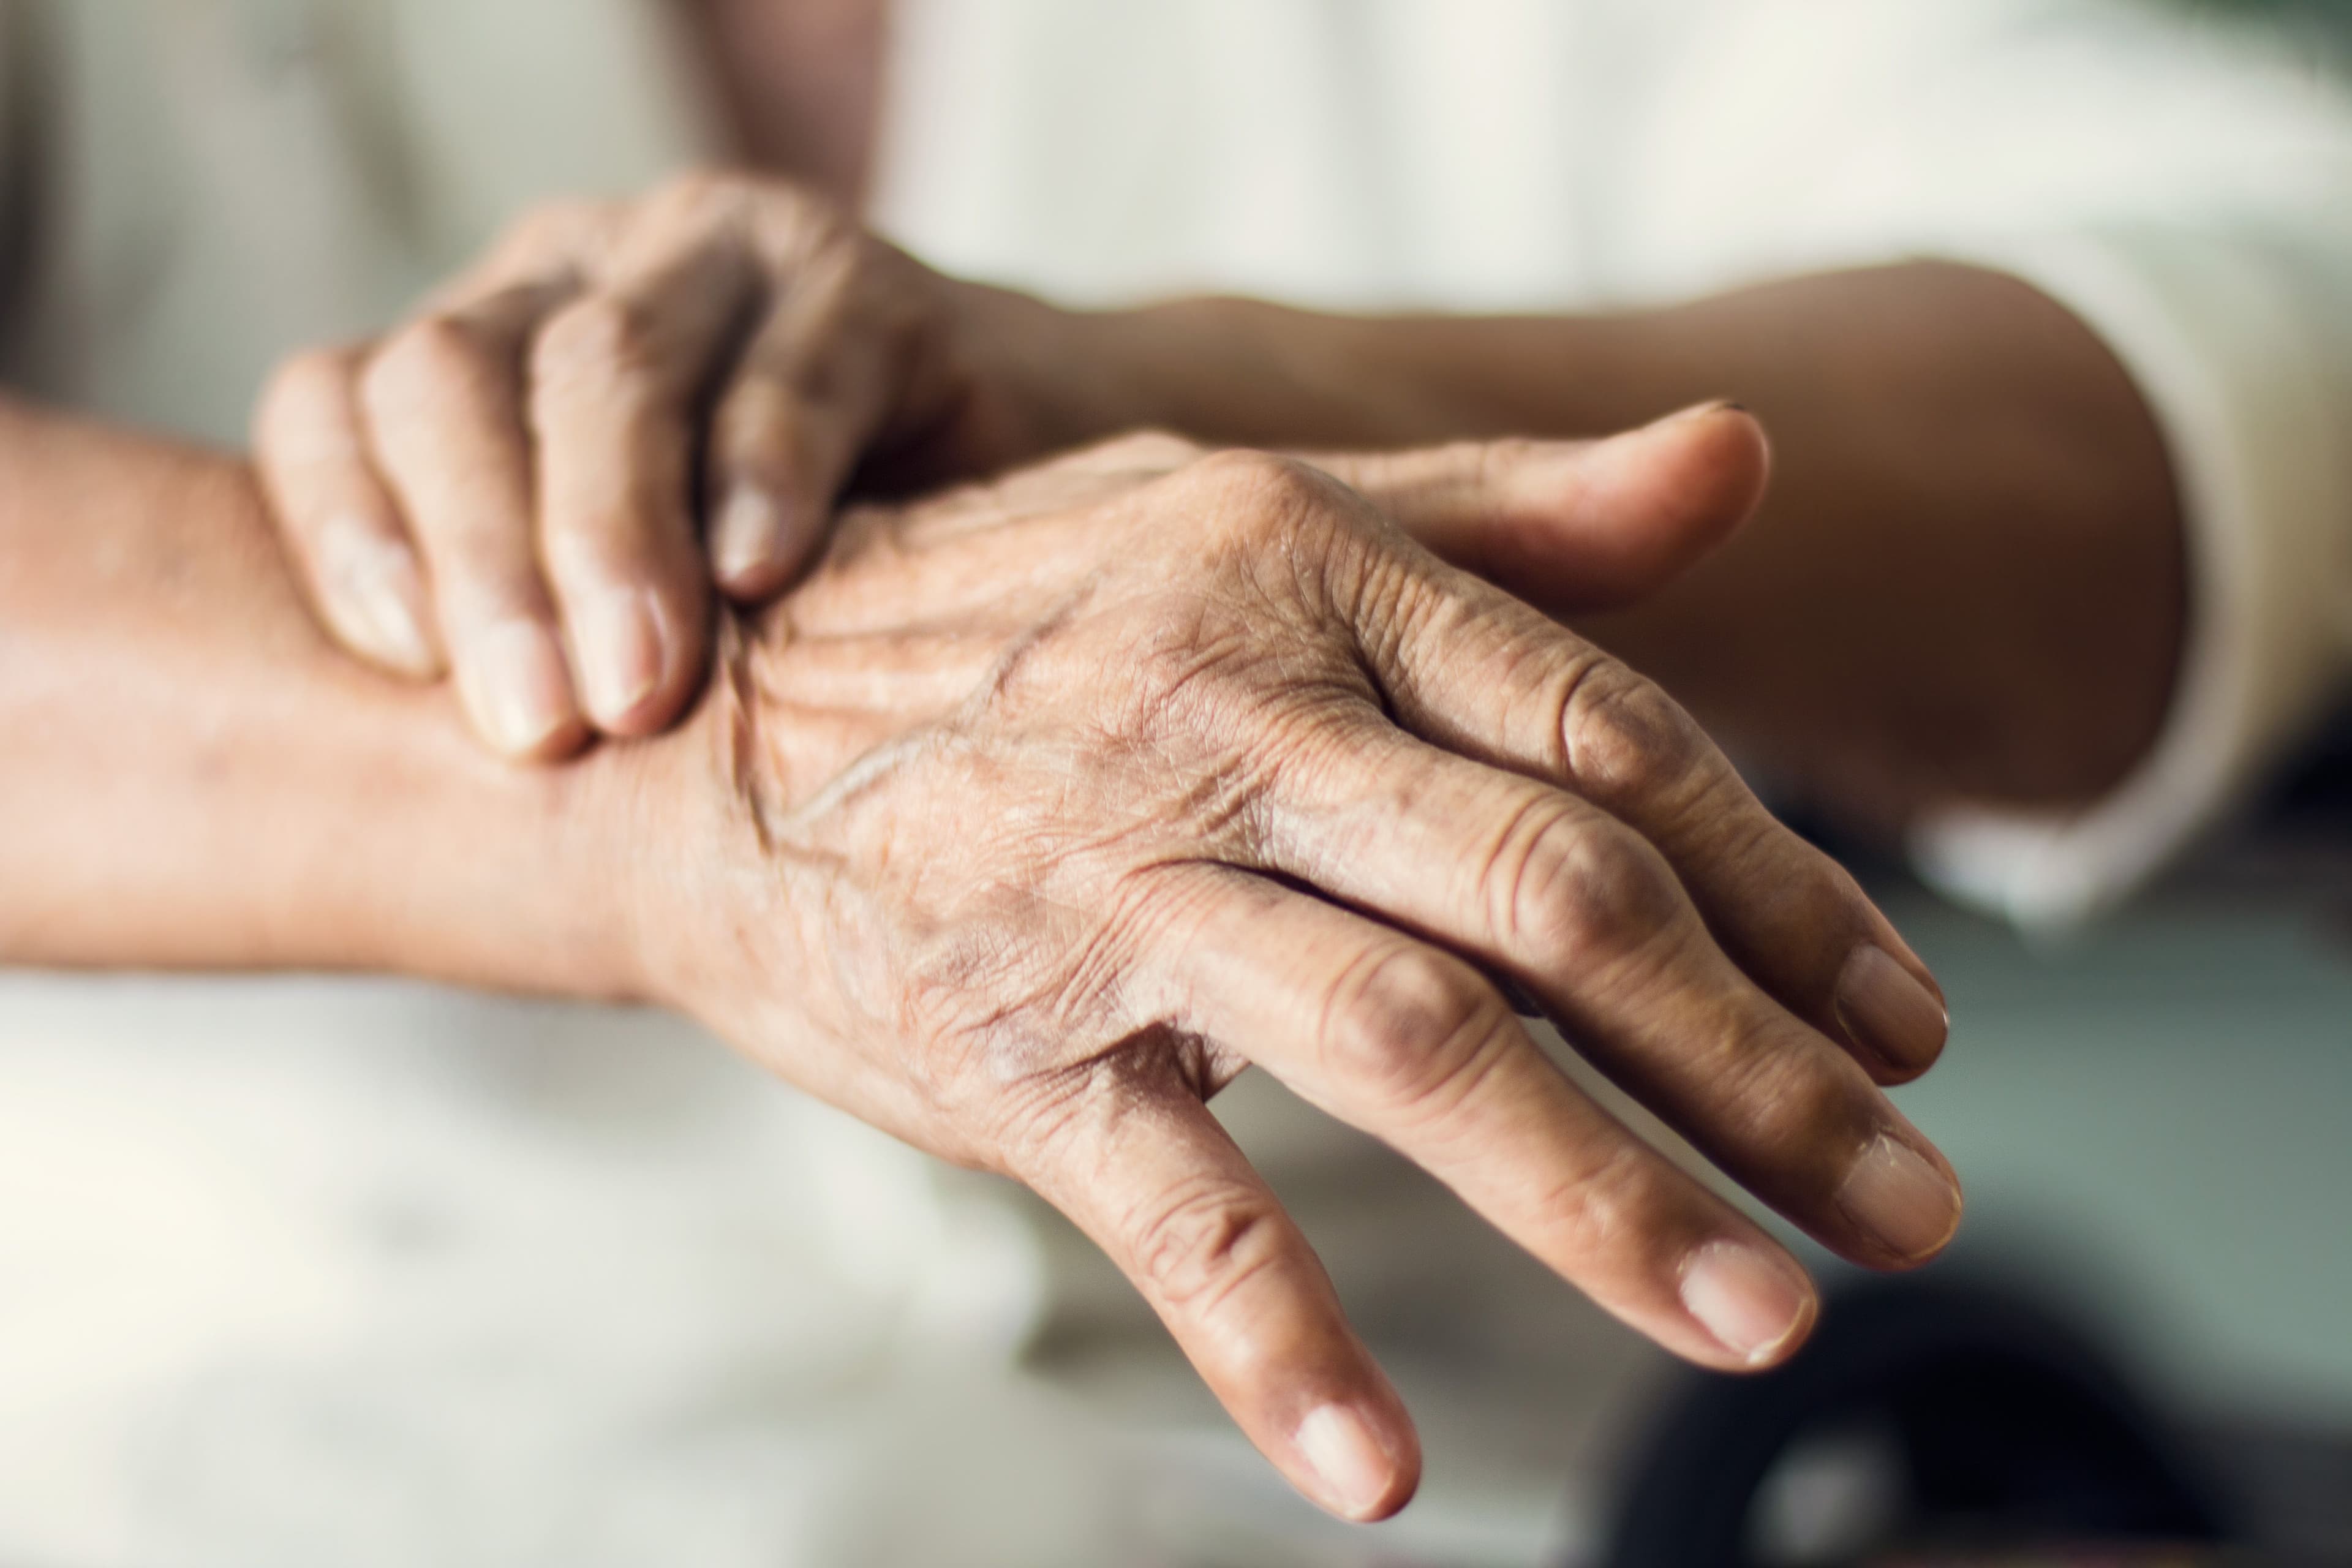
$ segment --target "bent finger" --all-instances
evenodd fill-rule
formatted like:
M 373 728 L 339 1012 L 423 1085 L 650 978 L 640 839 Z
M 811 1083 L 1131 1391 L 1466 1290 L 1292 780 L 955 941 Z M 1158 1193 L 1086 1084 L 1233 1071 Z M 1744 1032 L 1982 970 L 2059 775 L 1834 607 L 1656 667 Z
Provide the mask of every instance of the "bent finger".
M 1717 947 L 1665 859 L 1634 831 L 1586 801 L 1519 774 L 1468 761 L 1385 728 L 1372 726 L 1315 774 L 1284 783 L 1269 814 L 1274 867 L 1485 963 L 1532 996 L 1586 1057 L 1685 1135 L 1727 1173 L 1843 1256 L 1879 1267 L 1909 1267 L 1941 1248 L 1958 1219 L 1958 1192 L 1939 1155 L 1897 1112 L 1850 1054 L 1772 1000 Z
M 1941 1051 L 1948 1028 L 1942 994 L 1927 967 L 1844 869 L 1773 817 L 1698 725 L 1660 688 L 1532 608 L 1469 574 L 1430 561 L 1420 571 L 1413 613 L 1366 630 L 1365 649 L 1401 725 L 1445 750 L 1558 785 L 1624 821 L 1664 853 L 1727 952 L 1793 1012 L 1852 1047 L 1882 1082 L 1903 1081 L 1927 1069 Z
M 717 204 L 647 229 L 641 241 L 625 247 L 593 287 L 548 319 L 530 353 L 530 421 L 536 458 L 539 549 L 566 630 L 575 683 L 591 719 L 608 734 L 652 733 L 672 719 L 695 688 L 703 663 L 709 594 L 693 519 L 694 421 L 698 402 L 723 362 L 730 331 L 753 293 L 756 274 L 732 215 Z
M 273 514 L 306 592 L 326 627 L 349 651 L 380 668 L 417 679 L 430 679 L 441 671 L 440 649 L 432 632 L 427 592 L 422 568 L 399 511 L 369 452 L 355 387 L 362 349 L 316 350 L 290 359 L 274 374 L 257 405 L 253 433 L 255 462 Z
M 1818 1309 L 1811 1285 L 1793 1258 L 1745 1216 L 1664 1158 L 1574 1087 L 1536 1046 L 1494 987 L 1462 960 L 1390 928 L 1242 872 L 1216 872 L 1228 885 L 1186 945 L 1177 1011 L 1183 1026 L 1241 1051 L 1320 1108 L 1384 1140 L 1450 1186 L 1490 1223 L 1612 1313 L 1677 1354 L 1727 1371 L 1763 1366 L 1784 1357 L 1804 1336 Z
M 1014 1172 L 1074 1220 L 1125 1271 L 1241 1428 L 1298 1489 L 1335 1514 L 1360 1521 L 1385 1518 L 1405 1505 L 1418 1482 L 1418 1438 L 1396 1393 L 1345 1318 L 1327 1273 L 1296 1224 L 1189 1085 L 1154 1065 L 1107 1061 L 1068 1117 L 1057 1121 L 1052 1141 L 1015 1163 Z
M 530 436 L 523 416 L 522 352 L 534 325 L 578 288 L 569 274 L 559 279 L 520 287 L 409 323 L 384 342 L 362 372 L 359 391 L 373 451 L 428 565 L 441 635 L 468 720 L 491 748 L 516 759 L 544 759 L 569 753 L 585 739 L 548 590 L 541 577 L 533 538 Z
M 763 211 L 762 245 L 771 279 L 768 313 L 719 396 L 711 419 L 706 483 L 712 500 L 709 548 L 717 581 L 732 596 L 752 600 L 780 589 L 813 551 L 852 474 L 890 417 L 901 389 L 905 329 L 869 289 L 867 241 L 819 209 L 800 203 Z

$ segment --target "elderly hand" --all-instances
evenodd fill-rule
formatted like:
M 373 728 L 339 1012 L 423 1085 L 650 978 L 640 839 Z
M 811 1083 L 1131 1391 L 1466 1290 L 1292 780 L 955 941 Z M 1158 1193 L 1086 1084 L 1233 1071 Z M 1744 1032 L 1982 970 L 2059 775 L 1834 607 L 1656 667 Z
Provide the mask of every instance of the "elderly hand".
M 383 670 L 425 679 L 452 668 L 472 728 L 494 749 L 516 759 L 563 757 L 597 731 L 635 737 L 666 728 L 701 687 L 712 581 L 740 603 L 781 589 L 820 541 L 853 474 L 873 488 L 899 491 L 985 473 L 1131 423 L 1160 372 L 1138 371 L 1116 323 L 933 273 L 798 186 L 744 175 L 687 176 L 630 204 L 552 205 L 527 215 L 478 267 L 380 342 L 298 354 L 274 376 L 255 418 L 255 457 L 289 556 L 320 620 L 344 647 Z M 1576 518 L 1491 494 L 1487 513 L 1430 517 L 1430 546 L 1556 613 L 1618 607 L 1641 598 L 1703 553 L 1740 514 L 1702 479 L 1696 490 L 1628 507 L 1612 496 Z M 1398 492 L 1448 481 L 1449 458 L 1404 454 L 1383 481 Z
M 629 204 L 551 205 L 522 219 L 480 265 L 379 342 L 299 354 L 275 376 L 256 416 L 256 458 L 299 574 L 324 623 L 348 649 L 387 670 L 426 678 L 452 666 L 473 727 L 493 748 L 518 758 L 563 755 L 595 730 L 635 736 L 666 726 L 699 687 L 709 611 L 699 515 L 709 510 L 709 573 L 729 595 L 755 599 L 781 587 L 822 535 L 840 490 L 860 465 L 915 479 L 991 470 L 1039 446 L 996 377 L 979 375 L 971 340 L 999 294 L 933 274 L 796 186 L 735 176 L 698 174 Z
M 1922 1071 L 1943 1044 L 1943 1015 L 1924 967 L 1843 870 L 1776 823 L 1671 700 L 1559 626 L 1414 544 L 1388 513 L 1423 524 L 1540 495 L 1559 512 L 1682 486 L 1686 470 L 1749 451 L 1744 508 L 1762 479 L 1752 424 L 1708 410 L 1600 445 L 1475 447 L 1365 466 L 1360 495 L 1321 467 L 1139 437 L 907 507 L 853 507 L 810 576 L 757 619 L 722 619 L 711 696 L 671 741 L 619 753 L 640 818 L 634 898 L 653 988 L 808 1089 L 940 1156 L 1022 1179 L 1066 1212 L 1122 1267 L 1250 1437 L 1304 1492 L 1341 1515 L 1369 1520 L 1402 1506 L 1419 1473 L 1414 1432 L 1305 1239 L 1203 1103 L 1250 1064 L 1418 1161 L 1522 1246 L 1632 1325 L 1688 1359 L 1733 1371 L 1773 1363 L 1804 1336 L 1816 1300 L 1801 1267 L 1763 1230 L 1582 1096 L 1534 1044 L 1496 981 L 1533 997 L 1576 1047 L 1759 1197 L 1843 1256 L 1878 1268 L 1917 1264 L 1952 1235 L 1961 1201 L 1948 1165 L 1874 1086 Z

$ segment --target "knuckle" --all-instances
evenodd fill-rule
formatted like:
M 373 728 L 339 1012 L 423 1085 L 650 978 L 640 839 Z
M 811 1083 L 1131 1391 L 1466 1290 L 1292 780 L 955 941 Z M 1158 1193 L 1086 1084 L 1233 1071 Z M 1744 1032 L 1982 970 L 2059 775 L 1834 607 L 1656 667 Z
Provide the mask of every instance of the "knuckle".
M 720 166 L 700 165 L 682 170 L 663 182 L 655 194 L 655 205 L 690 213 L 733 205 L 743 200 L 752 188 L 750 178 L 739 172 Z
M 373 416 L 395 422 L 433 412 L 456 388 L 477 393 L 491 384 L 499 374 L 496 363 L 472 330 L 452 316 L 436 314 L 421 318 L 397 330 L 368 363 L 361 377 L 362 401 Z
M 1844 963 L 1855 943 L 1875 940 L 1877 924 L 1870 900 L 1848 871 L 1780 822 L 1739 785 L 1693 796 L 1684 822 L 1668 825 L 1665 831 L 1704 878 L 1707 898 L 1737 914 L 1725 921 L 1721 940 L 1727 953 L 1762 977 L 1813 994 L 1823 1014 L 1834 1007 L 1833 994 Z
M 1304 462 L 1275 454 L 1246 450 L 1226 450 L 1196 459 L 1182 471 L 1184 482 L 1213 539 L 1255 549 L 1272 542 L 1295 542 L 1314 521 L 1330 513 L 1336 483 Z
M 1660 1181 L 1652 1158 L 1637 1146 L 1621 1142 L 1542 1194 L 1539 1209 L 1570 1257 L 1594 1259 L 1649 1252 L 1675 1235 L 1673 1196 Z
M 1565 705 L 1561 727 L 1572 775 L 1592 798 L 1602 801 L 1653 797 L 1668 792 L 1698 775 L 1711 747 L 1694 720 L 1659 687 L 1612 662 L 1593 668 L 1577 681 Z
M 769 180 L 746 188 L 744 205 L 751 219 L 751 232 L 773 268 L 797 273 L 823 263 L 845 271 L 865 259 L 868 250 L 865 230 L 830 199 L 793 180 Z
M 1103 466 L 1114 469 L 1149 472 L 1173 470 L 1200 459 L 1203 449 L 1196 443 L 1167 430 L 1147 429 L 1130 432 L 1112 437 L 1092 449 L 1091 456 L 1099 458 Z
M 341 395 L 349 374 L 349 356 L 344 351 L 324 347 L 310 347 L 287 356 L 272 371 L 263 395 L 264 405 L 286 401 L 310 401 Z
M 867 232 L 834 201 L 796 182 L 774 182 L 764 190 L 764 201 L 787 226 L 799 230 L 810 247 L 841 251 L 843 260 L 863 259 Z
M 253 430 L 264 457 L 299 460 L 341 455 L 339 450 L 307 450 L 323 446 L 320 433 L 340 427 L 347 419 L 352 360 L 347 350 L 312 347 L 289 355 L 273 369 L 256 405 Z
M 656 191 L 641 210 L 639 226 L 658 233 L 689 232 L 709 238 L 722 236 L 740 240 L 753 236 L 761 224 L 774 225 L 780 213 L 789 213 L 801 198 L 793 184 L 733 167 L 702 167 L 679 174 Z
M 566 306 L 549 320 L 532 345 L 531 371 L 536 396 L 558 400 L 581 394 L 610 391 L 655 374 L 660 366 L 659 333 L 647 310 L 634 301 L 611 294 L 593 294 Z
M 1229 449 L 1208 454 L 1192 465 L 1192 475 L 1205 489 L 1261 508 L 1303 507 L 1325 496 L 1329 483 L 1306 463 L 1279 454 L 1244 449 Z
M 1778 854 L 1754 853 L 1745 858 L 1759 868 L 1795 860 L 1794 880 L 1808 890 L 1800 906 L 1803 912 L 1799 932 L 1810 938 L 1823 956 L 1824 968 L 1833 962 L 1841 970 L 1855 943 L 1865 941 L 1875 942 L 1885 920 L 1854 875 L 1820 848 L 1809 843 L 1759 805 L 1751 812 L 1763 848 L 1782 850 Z M 1834 987 L 1833 975 L 1824 984 Z
M 1389 1103 L 1410 1104 L 1427 1100 L 1444 1085 L 1457 1081 L 1501 1038 L 1509 1015 L 1497 995 L 1460 964 L 1423 949 L 1393 945 L 1366 955 L 1344 973 L 1326 1002 L 1319 1036 L 1325 1068 L 1335 1078 L 1359 1086 Z
M 509 224 L 494 247 L 498 254 L 520 258 L 570 251 L 605 224 L 611 209 L 604 203 L 574 198 L 545 202 L 533 205 Z
M 1490 878 L 1490 896 L 1503 900 L 1496 920 L 1512 936 L 1552 964 L 1570 968 L 1615 958 L 1638 951 L 1676 927 L 1683 910 L 1679 884 L 1654 848 L 1633 831 L 1606 818 L 1551 819 L 1537 829 L 1518 835 L 1518 846 L 1505 850 Z
M 746 369 L 726 388 L 709 419 L 711 447 L 740 462 L 761 457 L 782 462 L 799 455 L 798 447 L 811 438 L 803 412 L 807 404 L 787 381 L 760 369 Z
M 1286 1224 L 1269 1194 L 1226 1177 L 1204 1176 L 1182 1181 L 1147 1208 L 1137 1227 L 1136 1268 L 1166 1304 L 1193 1311 L 1209 1311 L 1246 1281 L 1278 1263 L 1286 1248 Z
M 1738 1123 L 1732 1130 L 1739 1141 L 1761 1156 L 1780 1159 L 1819 1149 L 1844 1147 L 1838 1134 L 1870 1120 L 1866 1099 L 1875 1094 L 1857 1080 L 1859 1068 L 1852 1073 L 1759 1023 L 1732 1031 L 1720 1050 L 1717 1078 Z

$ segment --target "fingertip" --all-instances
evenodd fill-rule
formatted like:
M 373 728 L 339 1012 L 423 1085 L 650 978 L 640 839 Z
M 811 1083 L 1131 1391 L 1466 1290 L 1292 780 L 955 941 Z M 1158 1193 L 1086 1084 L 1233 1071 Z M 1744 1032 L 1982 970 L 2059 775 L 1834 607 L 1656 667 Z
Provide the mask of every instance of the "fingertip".
M 1722 509 L 1735 517 L 1733 527 L 1747 520 L 1760 504 L 1769 486 L 1772 466 L 1772 450 L 1768 429 L 1748 405 L 1730 400 L 1719 400 L 1692 412 L 1687 437 L 1700 443 L 1716 468 L 1722 493 L 1714 499 Z
M 521 766 L 545 766 L 567 762 L 585 750 L 596 732 L 584 719 L 575 714 L 530 738 L 518 742 L 504 733 L 493 733 L 479 718 L 469 714 L 469 721 L 478 739 L 500 760 Z
M 1944 1010 L 1947 1027 L 1949 1022 L 1949 997 L 1929 964 L 1882 913 L 1877 913 L 1875 936 L 1878 942 L 1933 995 L 1938 1006 Z
M 590 733 L 577 708 L 562 653 L 550 629 L 529 616 L 516 616 L 488 626 L 457 641 L 456 664 L 461 703 L 475 731 L 492 751 L 519 763 L 559 761 L 581 750 Z
M 1422 1462 L 1417 1433 L 1401 1411 L 1377 1414 L 1352 1401 L 1337 1400 L 1317 1406 L 1299 1423 L 1292 1442 L 1309 1481 L 1301 1489 L 1327 1511 L 1355 1522 L 1370 1522 L 1392 1517 L 1411 1500 L 1419 1484 Z
M 1819 1297 L 1805 1271 L 1783 1249 L 1770 1244 L 1724 1238 L 1697 1247 L 1685 1261 L 1678 1293 L 1685 1310 L 1730 1359 L 1718 1364 L 1729 1371 L 1760 1371 L 1784 1363 L 1801 1347 L 1819 1316 Z
M 566 607 L 573 665 L 587 715 L 600 731 L 618 736 L 635 736 L 656 731 L 667 720 L 676 704 L 682 628 L 659 593 L 646 585 L 611 584 L 586 592 Z
M 1913 968 L 1875 942 L 1858 943 L 1843 965 L 1833 988 L 1831 1008 L 1852 1045 L 1884 1064 L 1895 1082 L 1907 1081 L 1926 1072 L 1939 1058 L 1948 1039 L 1949 1015 L 1939 990 L 1932 989 Z
M 593 736 L 593 731 L 584 721 L 575 721 L 549 732 L 527 750 L 501 753 L 508 761 L 520 765 L 543 766 L 567 762 L 585 750 Z
M 1696 419 L 1696 438 L 1704 443 L 1714 464 L 1721 493 L 1713 500 L 1732 520 L 1727 531 L 1735 530 L 1749 519 L 1760 506 L 1769 489 L 1774 458 L 1769 432 L 1762 421 L 1744 405 L 1725 401 L 1714 405 Z
M 1964 1216 L 1965 1200 L 1957 1174 L 1940 1152 L 1913 1133 L 1906 1136 L 1891 1129 L 1876 1134 L 1853 1160 L 1835 1193 L 1835 1203 L 1870 1254 L 1864 1260 L 1880 1268 L 1903 1269 L 1923 1265 L 1942 1252 L 1955 1237 Z
M 1652 552 L 1644 565 L 1662 583 L 1710 553 L 1749 519 L 1761 503 L 1770 476 L 1770 443 L 1760 422 L 1741 405 L 1717 399 L 1685 409 L 1603 444 L 1595 458 L 1621 466 L 1617 479 L 1626 489 L 1618 500 L 1631 513 L 1649 518 Z
M 1504 497 L 1483 526 L 1437 542 L 1441 552 L 1538 599 L 1554 614 L 1606 611 L 1636 602 L 1662 589 L 1717 550 L 1751 517 L 1761 501 L 1769 471 L 1769 447 L 1755 417 L 1731 405 L 1711 402 L 1598 442 L 1529 442 L 1499 469 Z
M 769 597 L 790 581 L 804 562 L 815 540 L 816 531 L 809 520 L 816 510 L 793 500 L 785 489 L 740 479 L 726 485 L 711 524 L 709 550 L 713 579 L 728 596 L 746 603 Z
M 422 681 L 436 678 L 444 669 L 439 646 L 429 631 L 423 574 L 413 550 L 404 542 L 352 514 L 339 514 L 320 526 L 315 551 L 315 591 L 335 637 L 355 656 L 387 673 Z

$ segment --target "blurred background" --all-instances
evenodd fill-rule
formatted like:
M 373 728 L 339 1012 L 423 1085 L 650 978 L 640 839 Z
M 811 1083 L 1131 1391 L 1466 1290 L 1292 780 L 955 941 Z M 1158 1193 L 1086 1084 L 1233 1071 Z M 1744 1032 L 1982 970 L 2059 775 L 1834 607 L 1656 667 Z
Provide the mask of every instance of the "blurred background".
M 1931 890 L 1883 843 L 1805 816 L 1805 826 L 1848 858 L 1942 980 L 1954 1033 L 1942 1065 L 1896 1100 L 1963 1173 L 1969 1219 L 1915 1294 L 1833 1307 L 1819 1344 L 1748 1405 L 1607 1319 L 1457 1210 L 1454 1200 L 1251 1074 L 1218 1102 L 1243 1145 L 1274 1178 L 1423 1426 L 1429 1473 L 1420 1499 L 1394 1523 L 1343 1526 L 1294 1498 L 1223 1417 L 1118 1277 L 1041 1205 L 937 1166 L 763 1077 L 684 1024 L 652 1016 L 457 994 L 385 979 L 0 976 L 0 1564 L 1460 1564 L 1461 1568 L 1674 1560 L 1657 1542 L 1727 1508 L 1748 1560 L 1774 1564 L 1997 1551 L 2105 1532 L 2188 1542 L 2159 1561 L 2352 1562 L 2352 729 L 2339 715 L 2220 829 L 2105 918 L 2081 924 L 2000 919 Z M 884 151 L 866 195 L 873 221 L 938 267 L 1090 304 L 1218 289 L 1337 309 L 1627 309 L 1789 271 L 1895 256 L 2021 256 L 2020 226 L 2045 237 L 2087 191 L 2132 195 L 2092 227 L 2179 205 L 2182 222 L 2275 218 L 2247 189 L 2352 217 L 2352 9 L 2332 0 L 1167 6 L 943 0 L 902 5 L 880 33 Z M 576 189 L 632 190 L 709 153 L 709 110 L 661 7 L 627 0 L 2 0 L 12 386 L 33 396 L 228 444 L 269 362 L 293 345 L 394 317 L 527 203 Z M 2053 1430 L 2079 1458 L 2105 1442 L 2054 1391 L 2093 1402 L 2131 1450 L 2062 1499 L 1938 1483 L 1895 1394 L 1912 1368 L 1959 1368 L 1985 1397 L 1980 1437 L 2012 1453 Z M 2194 156 L 2195 116 L 2147 117 L 2147 98 L 2276 108 L 2294 133 Z M 1769 199 L 1698 177 L 1751 141 L 1774 142 L 1797 170 Z M 1803 222 L 1766 216 L 1788 194 L 1838 182 L 1808 149 L 1865 151 Z M 2016 172 L 2065 161 L 2051 126 L 2100 148 L 2076 180 Z M 1556 210 L 1528 211 L 1529 164 L 1565 193 Z M 2294 335 L 2352 345 L 2352 320 L 2302 323 Z M 2335 278 L 2352 248 L 2297 253 Z M 1759 1434 L 1736 1464 L 1706 1443 Z

